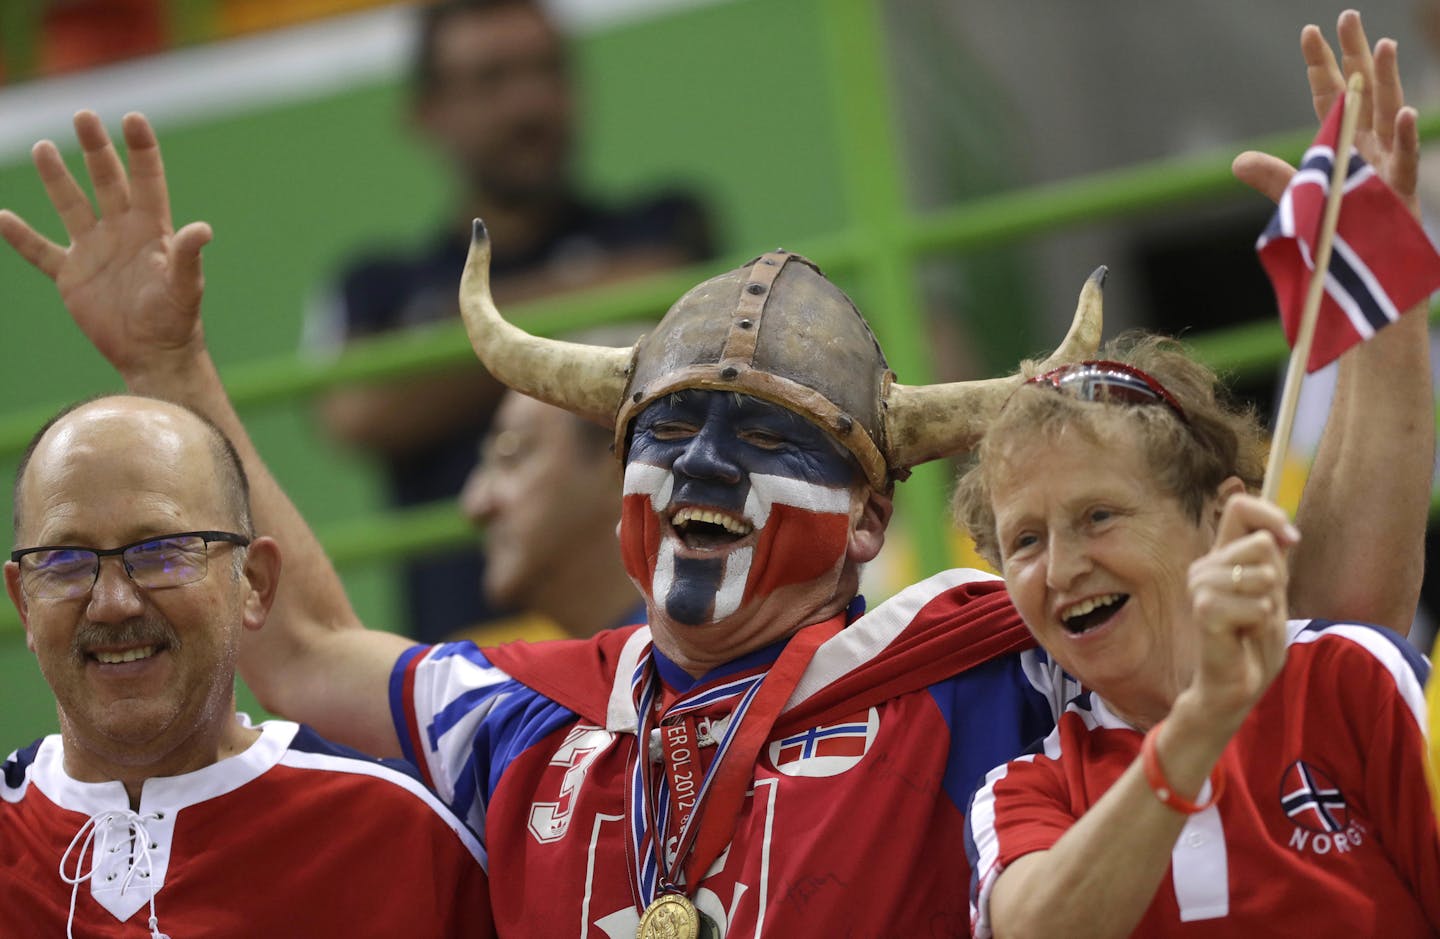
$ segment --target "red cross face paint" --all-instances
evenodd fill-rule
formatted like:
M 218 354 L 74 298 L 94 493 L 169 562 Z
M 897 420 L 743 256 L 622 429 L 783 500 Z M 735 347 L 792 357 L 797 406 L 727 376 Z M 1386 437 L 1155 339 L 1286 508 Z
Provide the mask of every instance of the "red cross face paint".
M 780 407 L 750 398 L 713 392 L 690 392 L 657 402 L 638 417 L 626 471 L 620 536 L 626 570 L 643 592 L 674 621 L 691 626 L 719 622 L 781 588 L 813 581 L 836 572 L 845 559 L 855 465 L 820 429 Z

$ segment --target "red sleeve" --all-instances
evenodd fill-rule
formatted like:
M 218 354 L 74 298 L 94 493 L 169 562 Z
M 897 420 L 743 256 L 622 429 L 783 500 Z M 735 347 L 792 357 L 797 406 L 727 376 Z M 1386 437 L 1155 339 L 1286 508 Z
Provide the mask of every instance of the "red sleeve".
M 1372 698 L 1377 713 L 1367 736 L 1360 742 L 1362 750 L 1367 753 L 1365 781 L 1366 799 L 1378 836 L 1411 894 L 1418 899 L 1432 928 L 1440 935 L 1440 831 L 1431 804 L 1425 772 L 1426 748 L 1423 701 L 1395 686 L 1390 675 L 1377 667 L 1376 687 L 1372 685 Z
M 1067 726 L 1076 719 L 1067 713 L 1043 744 L 1044 752 L 1023 756 L 991 771 L 971 802 L 966 819 L 966 846 L 972 873 L 970 894 L 972 927 L 976 936 L 990 936 L 988 905 L 990 892 L 1003 869 L 1022 855 L 1051 848 L 1076 821 L 1070 782 L 1056 758 L 1067 735 Z

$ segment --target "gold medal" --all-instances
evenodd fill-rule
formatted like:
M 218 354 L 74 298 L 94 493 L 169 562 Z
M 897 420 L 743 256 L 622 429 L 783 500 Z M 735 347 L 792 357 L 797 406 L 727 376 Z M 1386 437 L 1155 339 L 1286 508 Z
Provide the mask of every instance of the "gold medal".
M 637 933 L 637 939 L 700 939 L 700 916 L 698 910 L 688 898 L 680 894 L 668 893 L 658 897 L 647 907 L 642 916 Z

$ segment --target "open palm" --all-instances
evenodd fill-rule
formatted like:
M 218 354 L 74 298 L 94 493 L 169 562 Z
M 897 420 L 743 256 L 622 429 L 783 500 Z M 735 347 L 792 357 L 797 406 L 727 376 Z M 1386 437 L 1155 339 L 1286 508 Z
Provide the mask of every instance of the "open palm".
M 1371 50 L 1359 13 L 1349 9 L 1340 16 L 1337 29 L 1342 54 L 1339 62 L 1317 26 L 1306 26 L 1300 37 L 1315 113 L 1322 121 L 1345 88 L 1347 76 L 1358 73 L 1365 78 L 1355 142 L 1358 152 L 1412 211 L 1418 213 L 1416 189 L 1420 153 L 1416 110 L 1406 106 L 1398 69 L 1397 45 L 1392 39 L 1381 39 Z M 1248 151 L 1237 156 L 1232 169 L 1238 179 L 1277 202 L 1295 170 L 1284 161 L 1269 154 Z
M 203 344 L 198 305 L 204 288 L 199 251 L 213 237 L 207 223 L 194 223 L 174 232 L 159 144 L 148 122 L 139 113 L 125 115 L 123 129 L 131 164 L 128 174 L 97 115 L 86 110 L 75 115 L 75 127 L 96 196 L 94 208 L 65 165 L 53 142 L 41 141 L 32 152 L 40 178 L 71 242 L 67 248 L 50 241 L 12 212 L 0 210 L 0 236 L 55 283 L 67 308 L 87 337 L 125 378 L 139 369 L 160 367 L 167 356 L 189 355 Z

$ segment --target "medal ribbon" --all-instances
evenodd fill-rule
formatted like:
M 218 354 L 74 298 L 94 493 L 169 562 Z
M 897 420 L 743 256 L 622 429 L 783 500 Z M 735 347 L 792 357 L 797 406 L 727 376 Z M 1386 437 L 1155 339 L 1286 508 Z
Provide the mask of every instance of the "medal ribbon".
M 697 884 L 732 837 L 739 810 L 751 782 L 757 758 L 782 710 L 819 645 L 836 634 L 846 622 L 844 613 L 797 631 L 768 672 L 739 678 L 683 696 L 665 713 L 664 720 L 683 719 L 663 726 L 656 720 L 655 701 L 660 684 L 650 655 L 642 657 L 631 680 L 639 721 L 635 763 L 630 782 L 630 839 L 641 906 L 647 905 L 660 892 L 683 892 Z M 709 768 L 701 775 L 695 724 L 689 713 L 735 698 L 739 698 Z M 655 798 L 651 799 L 650 737 L 658 726 L 665 766 Z M 666 834 L 673 828 L 678 832 L 673 858 L 666 860 Z

